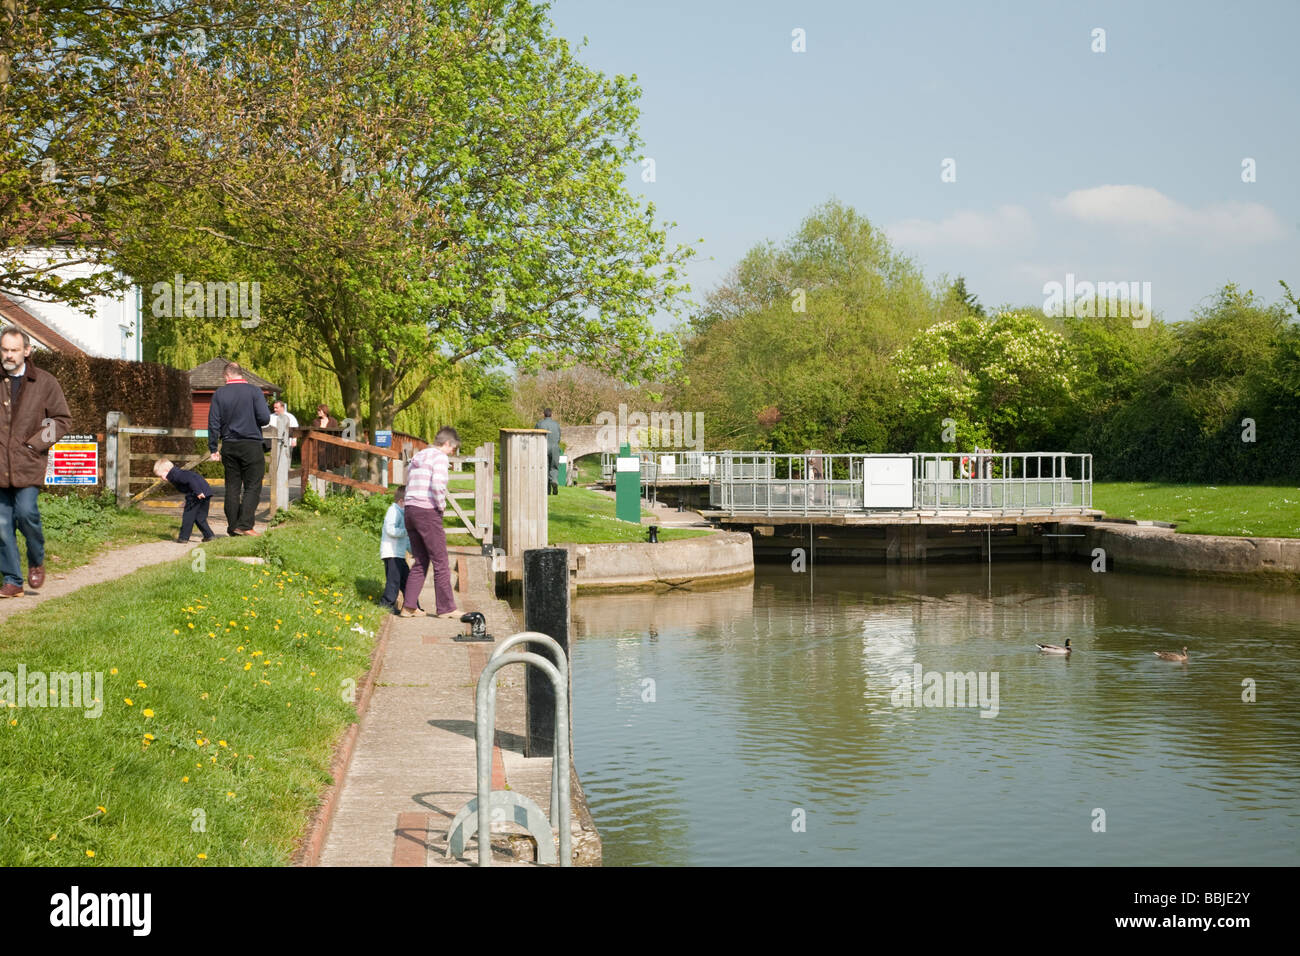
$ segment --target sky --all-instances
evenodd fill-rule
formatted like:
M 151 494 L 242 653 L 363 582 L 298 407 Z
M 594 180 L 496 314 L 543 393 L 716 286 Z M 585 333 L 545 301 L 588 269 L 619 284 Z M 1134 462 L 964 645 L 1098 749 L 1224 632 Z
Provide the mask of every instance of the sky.
M 654 164 L 654 182 L 643 181 L 641 164 L 628 164 L 628 189 L 654 203 L 659 219 L 676 222 L 669 240 L 687 245 L 703 239 L 686 271 L 698 302 L 758 242 L 786 240 L 818 205 L 834 197 L 868 218 L 933 281 L 961 274 L 983 305 L 1044 305 L 1047 283 L 1148 282 L 1154 314 L 1166 320 L 1185 320 L 1229 281 L 1276 302 L 1282 278 L 1300 295 L 1300 2 L 935 2 L 891 4 L 829 0 L 555 0 L 549 11 L 556 32 L 577 46 L 582 62 L 607 74 L 635 75 L 642 92 L 639 132 Z

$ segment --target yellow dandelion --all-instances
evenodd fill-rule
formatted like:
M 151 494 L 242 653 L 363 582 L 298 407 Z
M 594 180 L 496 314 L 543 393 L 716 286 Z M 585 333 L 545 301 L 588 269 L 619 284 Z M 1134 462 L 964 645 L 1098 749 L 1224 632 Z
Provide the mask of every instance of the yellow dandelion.
M 251 662 L 246 662 L 243 669 L 246 671 L 250 670 L 252 666 Z
M 231 791 L 227 791 L 227 796 L 228 798 L 232 798 L 236 796 L 235 792 Z
M 149 718 L 154 717 L 154 711 L 149 708 L 145 708 L 142 712 L 144 717 Z
M 148 686 L 143 680 L 137 680 L 136 684 L 139 688 L 144 689 Z
M 107 811 L 106 807 L 102 806 L 97 806 L 97 811 L 102 814 L 105 814 Z
M 200 695 L 200 699 L 204 700 L 208 699 L 209 695 L 208 692 L 205 692 Z
M 219 746 L 224 748 L 227 747 L 227 742 L 224 740 L 219 740 L 218 742 Z
M 110 669 L 110 674 L 115 676 L 118 672 L 118 668 L 114 667 Z
M 197 856 L 198 859 L 205 860 L 207 859 L 207 855 L 204 853 L 198 853 Z
M 15 727 L 17 723 L 17 719 L 11 719 L 10 721 L 10 725 Z
M 174 635 L 178 635 L 179 634 L 179 630 L 177 629 L 173 629 L 173 633 Z
M 86 850 L 86 856 L 92 859 L 95 855 L 95 850 Z
M 143 735 L 145 741 L 152 741 L 156 739 L 154 735 L 150 733 L 147 733 Z
M 181 779 L 182 784 L 183 783 L 188 783 L 189 781 L 189 777 L 184 775 Z
M 124 698 L 124 701 L 127 706 L 134 706 L 134 702 L 129 698 Z
M 49 840 L 52 841 L 56 840 L 58 835 L 57 832 L 50 836 Z

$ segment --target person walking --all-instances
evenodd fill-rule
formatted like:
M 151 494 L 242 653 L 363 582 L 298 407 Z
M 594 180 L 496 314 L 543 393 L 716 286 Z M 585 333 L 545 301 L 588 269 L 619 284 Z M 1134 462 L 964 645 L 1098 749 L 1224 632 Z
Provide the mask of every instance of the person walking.
M 543 408 L 543 418 L 536 423 L 535 428 L 548 431 L 547 445 L 548 463 L 548 494 L 558 495 L 558 479 L 561 433 L 559 424 L 551 416 L 552 408 Z
M 70 430 L 71 417 L 63 391 L 54 376 L 33 366 L 29 360 L 32 349 L 29 334 L 12 324 L 0 330 L 0 353 L 7 381 L 0 393 L 0 570 L 3 574 L 0 598 L 15 598 L 24 594 L 16 530 L 23 532 L 27 551 L 29 584 L 37 591 L 45 581 L 43 532 L 37 497 L 46 475 L 49 448 Z
M 211 460 L 222 461 L 224 468 L 225 494 L 224 510 L 227 522 L 227 533 L 232 536 L 261 534 L 253 528 L 266 465 L 261 429 L 270 422 L 270 412 L 262 391 L 244 379 L 242 370 L 236 362 L 229 362 L 225 369 L 225 384 L 214 392 L 209 414 L 208 439 Z M 219 440 L 222 450 L 217 450 Z
M 408 575 L 404 592 L 402 617 L 424 616 L 427 612 L 420 607 L 419 599 L 431 562 L 435 585 L 436 617 L 455 618 L 460 615 L 452 590 L 443 519 L 449 478 L 449 455 L 454 455 L 461 445 L 458 433 L 451 427 L 442 427 L 435 437 L 434 444 L 416 453 L 409 464 L 404 509 L 405 525 L 414 561 Z

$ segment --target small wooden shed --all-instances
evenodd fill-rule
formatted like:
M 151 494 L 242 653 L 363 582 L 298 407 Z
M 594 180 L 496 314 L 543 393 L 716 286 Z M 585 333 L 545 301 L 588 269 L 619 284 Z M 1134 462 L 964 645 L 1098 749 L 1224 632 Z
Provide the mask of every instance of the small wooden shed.
M 228 360 L 223 357 L 216 357 L 189 371 L 192 402 L 191 423 L 190 428 L 206 430 L 213 393 L 225 383 L 224 373 Z M 261 388 L 269 405 L 277 398 L 282 391 L 280 387 L 274 385 L 244 367 L 243 374 L 246 381 Z

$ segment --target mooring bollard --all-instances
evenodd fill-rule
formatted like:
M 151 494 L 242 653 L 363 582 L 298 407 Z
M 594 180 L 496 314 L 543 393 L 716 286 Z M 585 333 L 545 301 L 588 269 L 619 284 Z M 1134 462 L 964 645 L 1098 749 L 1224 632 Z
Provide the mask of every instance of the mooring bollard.
M 537 632 L 550 636 L 560 645 L 565 654 L 569 655 L 569 620 L 568 551 L 561 548 L 538 548 L 524 551 L 524 604 L 525 630 Z M 526 727 L 524 752 L 526 757 L 552 757 L 554 750 L 555 728 L 555 700 L 553 687 L 548 677 L 539 668 L 528 668 L 526 676 Z M 537 645 L 536 651 L 548 657 L 550 652 Z

